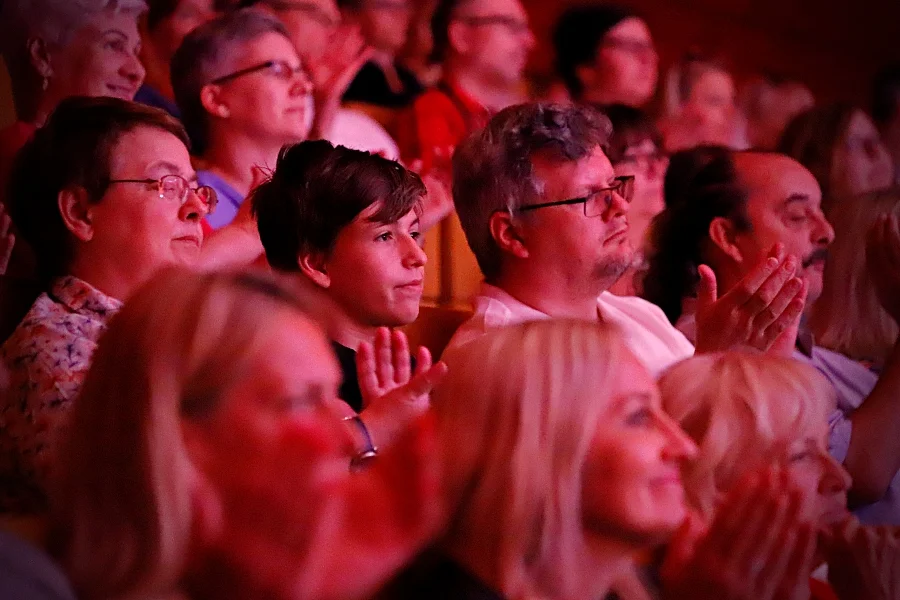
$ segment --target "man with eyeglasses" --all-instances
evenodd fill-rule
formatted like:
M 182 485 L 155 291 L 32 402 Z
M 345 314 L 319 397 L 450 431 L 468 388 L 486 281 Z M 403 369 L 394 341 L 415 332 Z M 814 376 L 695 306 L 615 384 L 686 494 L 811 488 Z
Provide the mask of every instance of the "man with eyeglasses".
M 486 279 L 475 302 L 475 315 L 456 333 L 449 346 L 459 346 L 491 329 L 524 321 L 548 318 L 598 319 L 619 325 L 636 357 L 654 374 L 693 354 L 694 346 L 671 324 L 659 308 L 639 298 L 615 296 L 608 291 L 631 265 L 634 251 L 629 239 L 628 210 L 633 191 L 633 177 L 617 177 L 604 150 L 610 135 L 610 122 L 602 113 L 589 107 L 537 103 L 510 107 L 497 114 L 484 129 L 467 138 L 454 155 L 454 202 L 468 242 Z M 704 337 L 700 352 L 749 345 L 768 350 L 781 333 L 798 319 L 802 305 L 779 306 L 766 298 L 773 288 L 780 290 L 790 278 L 764 261 L 743 282 L 749 298 L 774 311 L 773 323 L 743 327 L 744 320 L 731 322 L 730 317 L 751 312 L 754 303 L 736 293 L 713 300 L 707 317 L 697 327 L 716 334 Z
M 244 200 L 260 178 L 254 168 L 273 169 L 279 152 L 284 145 L 303 141 L 308 135 L 312 118 L 311 85 L 304 66 L 283 25 L 276 17 L 251 8 L 231 12 L 202 25 L 187 35 L 173 57 L 171 69 L 173 86 L 185 126 L 191 135 L 194 153 L 200 157 L 199 181 L 217 190 L 220 201 L 218 211 L 207 220 L 214 229 L 220 229 L 232 222 L 239 213 Z
M 215 191 L 199 186 L 187 149 L 187 136 L 180 124 L 162 110 L 114 98 L 78 98 L 65 99 L 18 156 L 11 176 L 9 210 L 22 235 L 36 251 L 40 275 L 47 285 L 16 330 L 0 349 L 0 369 L 9 372 L 7 386 L 0 394 L 3 434 L 0 438 L 0 512 L 39 512 L 46 509 L 44 485 L 52 460 L 47 446 L 80 389 L 98 341 L 108 322 L 132 292 L 160 269 L 169 265 L 196 265 L 200 257 L 203 235 L 201 221 L 216 205 Z

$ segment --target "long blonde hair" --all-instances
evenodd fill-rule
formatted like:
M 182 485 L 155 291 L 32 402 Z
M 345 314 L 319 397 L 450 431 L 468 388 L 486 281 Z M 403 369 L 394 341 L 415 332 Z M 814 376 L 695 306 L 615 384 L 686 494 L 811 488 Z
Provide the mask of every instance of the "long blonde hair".
M 698 457 L 683 468 L 685 490 L 690 505 L 708 519 L 714 515 L 718 500 L 745 472 L 773 458 L 774 453 L 810 431 L 825 430 L 828 414 L 835 404 L 834 392 L 830 383 L 812 367 L 794 359 L 764 354 L 731 352 L 695 356 L 679 363 L 665 372 L 659 381 L 664 410 L 681 425 L 699 447 Z
M 825 269 L 823 291 L 819 299 L 812 307 L 809 324 L 819 344 L 858 360 L 872 361 L 881 364 L 890 352 L 898 336 L 898 325 L 881 304 L 875 290 L 875 285 L 866 261 L 866 239 L 868 231 L 879 216 L 886 213 L 900 214 L 900 189 L 893 189 L 866 195 L 835 204 L 830 219 L 835 230 L 835 237 Z
M 476 558 L 491 560 L 486 567 L 498 576 L 505 596 L 545 595 L 557 598 L 583 597 L 587 580 L 593 574 L 584 572 L 586 546 L 582 521 L 582 468 L 598 422 L 610 399 L 597 395 L 597 390 L 608 389 L 618 364 L 629 355 L 617 331 L 603 324 L 571 321 L 539 321 L 498 330 L 448 352 L 444 358 L 450 368 L 446 380 L 434 391 L 433 400 L 444 457 L 445 485 L 453 515 L 445 542 L 452 548 L 485 552 Z
M 267 279 L 251 274 L 202 275 L 174 269 L 159 275 L 141 289 L 111 322 L 108 332 L 102 339 L 81 393 L 73 408 L 70 421 L 57 448 L 56 481 L 51 496 L 55 550 L 81 598 L 149 598 L 169 595 L 176 589 L 189 550 L 193 520 L 192 499 L 192 469 L 181 435 L 181 418 L 199 419 L 213 412 L 224 389 L 249 368 L 249 358 L 266 340 L 275 311 L 290 308 L 293 299 L 287 292 Z

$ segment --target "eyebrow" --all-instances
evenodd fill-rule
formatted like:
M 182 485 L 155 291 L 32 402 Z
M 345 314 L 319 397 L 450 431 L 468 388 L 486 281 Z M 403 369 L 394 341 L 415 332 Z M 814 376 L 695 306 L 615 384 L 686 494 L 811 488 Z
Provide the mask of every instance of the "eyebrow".
M 129 36 L 123 31 L 119 29 L 108 29 L 103 32 L 101 36 L 105 36 L 111 34 L 119 35 L 127 40 Z
M 183 172 L 179 166 L 169 161 L 161 160 L 151 164 L 147 169 L 147 172 L 152 175 L 154 174 L 158 174 L 158 176 L 169 174 L 174 174 L 183 176 L 190 184 L 197 183 L 198 179 L 197 173 L 192 169 L 188 172 Z
M 809 202 L 810 198 L 809 194 L 795 193 L 788 196 L 783 203 L 783 207 L 794 203 L 803 202 Z

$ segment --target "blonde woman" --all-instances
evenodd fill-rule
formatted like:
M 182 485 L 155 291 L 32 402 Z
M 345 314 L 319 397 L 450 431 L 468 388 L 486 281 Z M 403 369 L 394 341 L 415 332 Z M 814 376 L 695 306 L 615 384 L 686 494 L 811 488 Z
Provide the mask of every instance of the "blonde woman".
M 834 392 L 829 382 L 813 368 L 793 359 L 765 354 L 726 353 L 701 355 L 683 361 L 665 373 L 659 383 L 664 408 L 694 440 L 699 448 L 698 456 L 683 471 L 685 489 L 689 505 L 707 521 L 714 519 L 723 508 L 722 499 L 752 471 L 769 466 L 784 471 L 782 486 L 788 480 L 802 492 L 794 506 L 786 503 L 767 520 L 757 520 L 756 527 L 774 528 L 790 517 L 792 508 L 798 518 L 811 523 L 823 534 L 830 534 L 829 543 L 819 543 L 817 556 L 820 564 L 826 557 L 843 556 L 842 560 L 829 562 L 832 580 L 846 580 L 851 569 L 858 573 L 867 569 L 854 564 L 846 557 L 863 558 L 874 546 L 854 548 L 853 535 L 843 526 L 849 518 L 846 501 L 850 478 L 844 468 L 829 455 L 827 445 L 827 418 L 834 405 Z M 898 553 L 896 543 L 884 545 L 880 559 L 892 567 L 878 577 L 894 577 L 894 590 L 898 589 Z M 820 582 L 811 581 L 811 589 L 815 598 L 833 598 L 832 592 Z M 867 575 L 878 574 L 884 564 L 874 562 L 869 556 Z M 864 590 L 856 590 L 851 598 L 889 598 L 894 596 L 875 593 L 856 595 Z M 760 563 L 759 571 L 768 570 L 772 556 Z M 770 551 L 777 554 L 777 547 L 771 545 Z
M 900 190 L 896 188 L 867 195 L 854 202 L 839 203 L 834 206 L 831 221 L 835 230 L 835 239 L 829 250 L 829 257 L 825 264 L 823 292 L 812 308 L 809 324 L 818 344 L 869 365 L 877 370 L 882 367 L 896 344 L 900 330 L 894 316 L 885 309 L 878 294 L 876 283 L 881 274 L 870 266 L 865 249 L 869 233 L 881 215 L 890 214 L 900 215 Z
M 585 599 L 602 598 L 615 578 L 630 568 L 636 555 L 670 536 L 686 515 L 679 470 L 682 462 L 694 454 L 696 448 L 661 410 L 654 380 L 626 348 L 618 331 L 594 322 L 540 321 L 497 330 L 446 354 L 449 374 L 433 397 L 443 461 L 445 489 L 451 509 L 450 526 L 440 545 L 443 557 L 413 597 L 436 599 L 507 598 Z
M 361 597 L 403 563 L 430 534 L 437 516 L 437 480 L 429 450 L 430 431 L 424 422 L 361 472 L 351 475 L 346 467 L 355 448 L 336 398 L 341 371 L 322 331 L 302 313 L 293 297 L 270 281 L 254 275 L 203 275 L 174 270 L 160 275 L 131 298 L 102 341 L 59 450 L 59 480 L 53 495 L 54 549 L 82 599 L 186 597 L 196 599 L 264 598 L 281 600 Z M 416 394 L 427 392 L 433 382 L 419 378 Z

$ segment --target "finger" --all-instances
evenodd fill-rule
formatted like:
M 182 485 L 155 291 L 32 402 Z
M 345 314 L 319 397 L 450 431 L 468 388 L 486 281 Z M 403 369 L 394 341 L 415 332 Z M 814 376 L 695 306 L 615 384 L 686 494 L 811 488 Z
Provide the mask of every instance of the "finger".
M 430 393 L 434 388 L 446 375 L 448 368 L 444 362 L 438 361 L 428 370 L 417 374 L 403 387 L 411 399 L 419 397 Z
M 797 528 L 797 532 L 790 559 L 787 564 L 783 576 L 778 578 L 783 580 L 783 585 L 780 591 L 782 597 L 793 599 L 807 598 L 809 594 L 809 579 L 812 573 L 815 550 L 816 535 L 813 526 L 809 524 L 800 524 Z M 778 572 L 772 572 L 773 577 L 777 576 Z
M 795 256 L 789 255 L 759 286 L 742 305 L 748 314 L 755 317 L 769 306 L 787 282 L 797 274 L 799 260 Z
M 762 332 L 760 346 L 764 349 L 768 349 L 775 340 L 785 331 L 791 327 L 799 324 L 799 321 L 805 309 L 808 295 L 808 282 L 801 280 L 800 289 L 782 312 L 774 322 Z
M 376 366 L 379 385 L 383 388 L 394 381 L 393 362 L 390 330 L 386 327 L 381 327 L 377 329 L 375 341 Z
M 410 360 L 411 362 L 407 337 L 402 331 L 396 330 L 392 332 L 392 352 L 394 376 L 393 382 L 402 385 L 409 381 L 411 373 Z
M 736 306 L 741 306 L 748 302 L 770 276 L 776 271 L 783 261 L 776 256 L 781 254 L 780 248 L 780 244 L 775 246 L 778 251 L 775 256 L 775 250 L 751 269 L 749 273 L 731 290 L 727 294 L 732 300 Z
M 775 488 L 774 473 L 767 473 L 762 482 L 756 501 L 747 505 L 747 510 L 740 524 L 740 529 L 734 535 L 731 557 L 739 567 L 738 572 L 748 573 L 754 577 L 759 576 L 765 561 L 765 553 L 773 544 L 772 538 L 778 535 L 779 530 L 772 525 L 777 518 L 782 520 L 788 509 L 788 495 Z M 784 512 L 779 518 L 779 511 Z M 780 498 L 779 493 L 783 494 Z
M 717 281 L 714 273 L 711 268 L 706 265 L 701 265 L 697 268 L 700 279 L 698 286 L 698 312 L 711 305 L 718 299 L 717 287 Z
M 754 472 L 745 475 L 727 494 L 723 503 L 719 509 L 711 527 L 708 537 L 708 541 L 712 548 L 723 555 L 730 553 L 731 547 L 734 541 L 740 533 L 750 507 L 760 502 L 765 493 L 763 489 L 765 485 L 763 481 L 765 475 L 761 472 Z
M 359 382 L 361 394 L 365 406 L 373 399 L 380 395 L 380 388 L 376 368 L 376 359 L 374 350 L 372 344 L 364 342 L 359 345 L 356 356 L 356 361 L 357 377 Z
M 797 297 L 803 286 L 803 280 L 798 277 L 792 277 L 786 280 L 769 303 L 769 304 L 756 314 L 753 320 L 753 325 L 756 330 L 760 331 L 764 330 L 776 321 L 787 308 L 791 301 Z
M 424 346 L 420 346 L 417 352 L 416 367 L 415 374 L 417 375 L 430 369 L 432 365 L 433 359 L 430 350 Z

